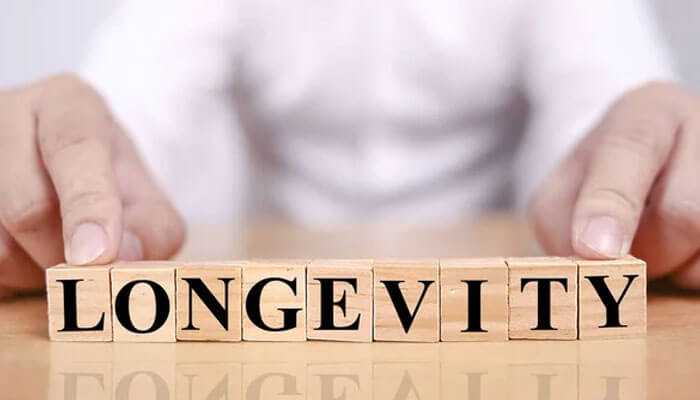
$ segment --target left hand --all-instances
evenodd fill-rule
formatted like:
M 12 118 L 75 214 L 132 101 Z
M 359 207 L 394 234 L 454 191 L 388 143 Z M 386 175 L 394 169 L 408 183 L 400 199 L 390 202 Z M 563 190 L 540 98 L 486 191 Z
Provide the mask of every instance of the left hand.
M 531 211 L 537 235 L 545 250 L 551 253 L 597 259 L 618 258 L 630 252 L 648 262 L 648 275 L 650 279 L 667 275 L 680 286 L 700 290 L 700 99 L 671 83 L 652 83 L 626 93 L 609 110 L 602 120 L 561 164 L 545 182 L 531 205 Z

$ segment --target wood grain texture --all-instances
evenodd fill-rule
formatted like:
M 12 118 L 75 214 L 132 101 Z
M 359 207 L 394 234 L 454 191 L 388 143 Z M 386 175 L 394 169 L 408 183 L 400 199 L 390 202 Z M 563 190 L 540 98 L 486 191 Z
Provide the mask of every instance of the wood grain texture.
M 241 318 L 242 308 L 241 294 L 242 268 L 245 262 L 210 262 L 184 263 L 177 266 L 176 277 L 177 299 L 177 324 L 176 339 L 184 341 L 240 341 L 242 337 Z M 201 279 L 205 286 L 213 295 L 222 308 L 226 310 L 226 318 L 222 324 L 188 283 L 186 279 Z
M 315 260 L 308 265 L 307 270 L 307 338 L 313 340 L 327 340 L 361 342 L 372 342 L 372 309 L 373 273 L 371 260 Z M 340 307 L 332 305 L 324 305 L 333 309 L 333 325 L 340 327 L 347 327 L 358 321 L 359 325 L 357 329 L 349 330 L 324 330 L 318 329 L 321 325 L 321 286 L 319 280 L 324 278 L 347 279 L 355 279 L 356 285 L 355 290 L 348 282 L 336 282 L 333 286 L 333 302 L 344 301 L 345 313 Z
M 577 290 L 578 283 L 577 274 L 577 264 L 569 258 L 549 257 L 532 257 L 528 258 L 508 258 L 506 261 L 509 267 L 509 339 L 542 339 L 573 340 L 577 339 Z M 563 279 L 566 283 L 566 289 L 560 283 L 552 283 L 549 291 L 551 298 L 551 326 L 554 330 L 534 330 L 538 325 L 538 286 L 537 282 L 531 282 L 522 287 L 522 279 L 552 279 L 550 278 Z
M 374 275 L 374 341 L 438 342 L 440 337 L 439 316 L 439 262 L 435 260 L 378 260 L 373 263 Z M 386 284 L 389 281 L 399 282 L 399 288 L 408 310 L 416 315 L 406 332 L 399 318 L 395 304 L 391 300 Z M 417 308 L 418 302 L 425 290 L 424 296 L 419 308 Z M 427 286 L 419 281 L 431 282 Z
M 499 341 L 508 340 L 508 268 L 503 258 L 473 259 L 440 259 L 441 327 L 441 341 Z M 468 287 L 464 280 L 479 281 L 486 281 L 480 284 L 481 304 L 480 310 L 481 316 L 481 332 L 463 332 L 468 327 Z
M 243 299 L 243 340 L 250 341 L 306 341 L 306 269 L 307 261 L 291 260 L 254 260 L 246 263 L 243 269 L 242 283 Z M 284 309 L 300 309 L 295 315 L 295 323 L 293 328 L 282 331 L 271 331 L 265 330 L 255 324 L 251 319 L 247 309 L 247 302 L 251 301 L 250 296 L 251 289 L 258 283 L 267 278 L 279 278 L 291 282 L 296 292 L 283 282 L 273 281 L 264 286 L 261 296 L 261 316 L 264 323 L 270 327 L 277 329 L 283 327 Z
M 47 269 L 46 274 L 49 336 L 51 340 L 60 341 L 112 341 L 112 325 L 109 266 L 72 266 L 63 264 Z M 77 322 L 78 328 L 89 328 L 102 326 L 100 330 L 69 332 L 60 330 L 65 329 L 64 284 L 58 280 L 73 280 L 77 279 L 81 280 L 75 283 Z
M 176 338 L 176 311 L 175 307 L 176 301 L 175 277 L 176 263 L 164 261 L 152 262 L 122 262 L 114 264 L 111 270 L 114 341 L 135 342 L 174 342 Z M 142 282 L 134 285 L 128 298 L 129 310 L 128 316 L 137 331 L 132 331 L 126 328 L 116 312 L 115 304 L 118 300 L 118 295 L 123 288 L 136 281 Z M 167 297 L 167 309 L 161 309 L 166 317 L 164 323 L 152 332 L 144 333 L 138 332 L 148 330 L 156 323 L 156 291 L 152 287 L 160 287 Z
M 646 262 L 632 257 L 628 257 L 620 260 L 594 261 L 590 260 L 576 260 L 579 268 L 579 339 L 618 338 L 638 337 L 646 335 L 647 315 L 647 293 Z M 596 277 L 603 281 L 614 301 L 619 303 L 619 325 L 625 326 L 607 326 L 608 313 L 600 296 L 594 287 L 592 281 Z M 624 291 L 624 297 L 620 298 Z

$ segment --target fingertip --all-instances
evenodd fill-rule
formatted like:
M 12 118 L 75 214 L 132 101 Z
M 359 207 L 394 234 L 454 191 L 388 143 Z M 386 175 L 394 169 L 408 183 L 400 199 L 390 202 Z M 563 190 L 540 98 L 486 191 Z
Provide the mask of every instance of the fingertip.
M 596 259 L 614 259 L 623 257 L 629 254 L 632 241 L 632 236 L 625 231 L 624 226 L 618 219 L 610 216 L 603 215 L 589 217 L 574 226 L 574 231 L 572 235 L 573 241 L 572 245 L 574 250 L 577 255 L 585 258 Z
M 65 258 L 68 263 L 74 265 L 86 265 L 99 263 L 101 261 L 108 261 L 109 255 L 110 242 L 106 231 L 100 224 L 93 222 L 84 222 L 77 225 L 66 244 L 65 249 Z

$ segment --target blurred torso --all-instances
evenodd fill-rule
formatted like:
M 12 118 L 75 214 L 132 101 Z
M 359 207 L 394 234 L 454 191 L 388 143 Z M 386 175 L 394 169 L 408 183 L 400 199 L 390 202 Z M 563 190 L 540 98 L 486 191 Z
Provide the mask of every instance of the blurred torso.
M 421 219 L 444 218 L 468 211 L 508 205 L 512 158 L 524 111 L 518 95 L 519 50 L 516 46 L 517 15 L 512 2 L 416 1 L 299 1 L 291 8 L 284 2 L 255 0 L 241 3 L 235 87 L 241 118 L 253 149 L 255 187 L 259 189 L 253 203 L 264 212 L 283 212 L 312 223 L 357 216 Z

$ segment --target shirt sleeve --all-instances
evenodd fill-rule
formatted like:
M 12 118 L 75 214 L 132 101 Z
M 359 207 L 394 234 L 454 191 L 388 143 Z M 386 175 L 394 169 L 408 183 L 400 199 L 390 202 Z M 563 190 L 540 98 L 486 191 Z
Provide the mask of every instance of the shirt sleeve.
M 235 54 L 234 41 L 236 30 L 234 2 L 222 0 L 125 0 L 98 31 L 79 74 L 103 95 L 117 118 L 130 135 L 151 170 L 188 221 L 202 223 L 234 218 L 241 203 L 237 197 L 236 182 L 242 181 L 240 134 L 234 111 L 232 92 Z
M 515 164 L 517 205 L 522 209 L 546 176 L 602 116 L 608 107 L 626 91 L 650 81 L 675 79 L 668 57 L 650 10 L 644 0 L 575 0 L 571 1 L 549 0 L 532 0 L 527 7 L 519 30 L 522 34 L 523 86 L 530 108 L 530 116 Z

